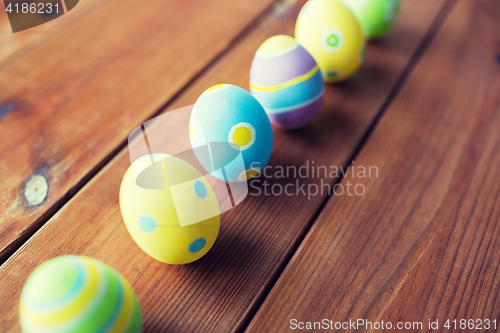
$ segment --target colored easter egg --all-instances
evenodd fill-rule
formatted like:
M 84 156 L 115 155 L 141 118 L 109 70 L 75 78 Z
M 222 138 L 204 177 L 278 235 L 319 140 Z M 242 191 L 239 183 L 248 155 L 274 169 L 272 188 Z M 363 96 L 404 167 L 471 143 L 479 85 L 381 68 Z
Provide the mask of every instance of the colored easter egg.
M 197 260 L 206 254 L 216 241 L 220 225 L 220 213 L 217 199 L 210 185 L 198 170 L 185 161 L 177 157 L 164 154 L 153 154 L 137 159 L 129 168 L 125 174 L 121 184 L 119 198 L 121 213 L 126 226 L 130 234 L 139 247 L 152 257 L 160 261 L 171 264 L 185 264 Z M 137 184 L 136 175 L 149 172 L 149 183 L 153 185 L 148 188 L 142 187 Z M 151 166 L 152 158 L 155 162 Z
M 198 161 L 206 170 L 219 179 L 231 182 L 244 181 L 257 175 L 267 163 L 271 155 L 273 144 L 273 134 L 270 121 L 262 105 L 247 91 L 239 87 L 228 84 L 220 84 L 207 89 L 198 99 L 193 107 L 190 120 L 190 141 Z M 210 147 L 210 154 L 202 154 L 200 149 L 195 148 L 204 146 Z
M 368 39 L 376 39 L 384 36 L 392 30 L 396 24 L 399 16 L 401 1 L 399 0 L 342 0 L 344 4 L 354 15 L 358 20 L 365 34 Z
M 310 52 L 316 61 L 323 75 L 323 79 L 328 83 L 332 83 L 342 81 L 348 78 L 354 74 L 360 66 L 364 58 L 366 47 L 366 41 L 361 27 L 354 15 L 338 0 L 310 0 L 305 3 L 300 12 L 297 21 L 295 31 L 295 37 L 298 43 Z
M 293 37 L 282 35 L 278 35 L 270 38 L 263 43 L 257 51 L 253 60 L 250 73 L 250 86 L 252 95 L 261 103 L 273 124 L 286 129 L 297 128 L 304 126 L 312 121 L 319 112 L 323 101 L 324 91 L 324 84 L 321 73 L 314 59 L 307 50 L 296 42 Z
M 76 332 L 84 333 L 97 332 L 140 332 L 142 324 L 142 317 L 140 307 L 136 294 L 127 281 L 115 270 L 103 263 L 95 259 L 83 256 L 68 255 L 54 258 L 43 263 L 32 272 L 25 284 L 22 291 L 20 303 L 20 321 L 23 332 L 28 333 L 53 333 Z

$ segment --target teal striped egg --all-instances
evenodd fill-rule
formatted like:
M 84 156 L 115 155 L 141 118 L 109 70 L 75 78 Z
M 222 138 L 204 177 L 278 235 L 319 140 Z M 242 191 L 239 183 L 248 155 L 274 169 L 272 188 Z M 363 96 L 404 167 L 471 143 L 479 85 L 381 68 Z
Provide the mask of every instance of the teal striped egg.
M 253 60 L 250 73 L 250 86 L 252 95 L 262 104 L 272 123 L 277 126 L 288 129 L 303 127 L 312 121 L 318 114 L 322 105 L 325 88 L 321 73 L 315 60 L 307 50 L 296 42 L 294 38 L 284 35 L 278 35 L 270 38 L 263 43 L 257 51 Z
M 142 324 L 142 317 L 139 303 L 135 292 L 125 279 L 115 270 L 101 262 L 92 258 L 81 256 L 62 256 L 46 261 L 35 269 L 26 282 L 23 288 L 20 303 L 20 321 L 23 332 L 28 333 L 35 332 L 39 333 L 96 332 L 108 333 L 115 332 L 140 332 Z

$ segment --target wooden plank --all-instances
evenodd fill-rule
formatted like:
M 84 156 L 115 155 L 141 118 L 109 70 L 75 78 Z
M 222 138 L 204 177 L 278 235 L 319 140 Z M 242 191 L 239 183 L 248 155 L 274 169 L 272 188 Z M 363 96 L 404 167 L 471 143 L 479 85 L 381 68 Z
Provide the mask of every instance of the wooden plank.
M 460 319 L 497 319 L 497 330 L 492 325 L 488 331 L 497 332 L 500 318 L 500 179 L 500 98 L 499 27 L 500 4 L 493 0 L 459 0 L 444 26 L 360 153 L 355 160 L 354 177 L 350 171 L 342 183 L 363 186 L 367 192 L 362 196 L 332 197 L 251 323 L 247 332 L 282 331 L 289 329 L 292 319 L 302 322 L 328 320 L 341 323 L 363 319 L 372 322 L 389 322 L 395 326 L 399 322 L 423 322 L 423 331 L 429 331 L 428 322 L 439 320 L 439 331 L 449 332 L 443 327 L 447 319 L 459 321 L 456 331 L 460 329 Z M 380 177 L 365 178 L 358 174 L 360 167 L 377 166 Z M 368 326 L 359 326 L 360 331 L 376 331 Z
M 91 13 L 109 2 L 111 0 L 85 0 L 79 2 L 78 6 L 71 14 L 64 15 L 54 20 L 28 30 L 19 32 L 14 34 L 10 25 L 3 1 L 0 4 L 0 71 L 18 61 L 41 45 L 54 38 L 79 21 Z
M 114 0 L 0 73 L 0 132 L 5 139 L 0 141 L 1 160 L 10 162 L 0 164 L 0 174 L 6 175 L 0 185 L 0 263 L 30 236 L 112 156 L 124 146 L 128 135 L 134 128 L 157 112 L 170 99 L 197 75 L 219 54 L 275 0 L 260 0 L 249 2 L 195 0 L 188 5 L 182 0 L 149 0 L 147 7 L 131 0 Z M 44 176 L 48 181 L 48 195 L 41 205 L 26 199 L 44 189 Z M 38 176 L 39 183 L 28 181 L 34 176 Z M 218 20 L 221 15 L 227 18 L 222 21 Z
M 244 203 L 223 215 L 220 236 L 211 251 L 202 259 L 190 265 L 180 266 L 165 265 L 150 258 L 135 245 L 125 229 L 118 207 L 118 193 L 121 180 L 130 163 L 126 148 L 88 184 L 12 257 L 0 269 L 0 297 L 5 300 L 0 307 L 4 314 L 0 325 L 10 331 L 18 329 L 17 314 L 17 303 L 22 285 L 35 266 L 51 257 L 70 253 L 88 255 L 104 261 L 116 268 L 132 283 L 139 297 L 144 314 L 146 332 L 169 331 L 192 332 L 217 332 L 240 331 L 244 329 L 293 253 L 326 198 L 326 194 L 311 197 L 309 201 L 303 195 L 287 197 L 249 196 Z M 313 160 L 319 165 L 344 165 L 409 64 L 414 53 L 426 35 L 444 2 L 432 0 L 411 0 L 406 3 L 399 28 L 385 40 L 369 46 L 365 66 L 352 80 L 341 85 L 327 87 L 326 99 L 322 114 L 306 129 L 290 132 L 275 130 L 275 145 L 270 164 L 274 166 L 301 166 Z M 192 85 L 169 107 L 173 109 L 193 103 L 204 90 L 214 84 L 225 82 L 248 87 L 249 69 L 255 51 L 264 40 L 275 34 L 292 34 L 297 14 L 304 1 L 281 4 L 223 58 Z M 296 179 L 272 179 L 273 184 L 286 185 Z M 303 179 L 300 184 L 317 184 L 320 179 Z M 327 179 L 330 184 L 336 179 Z

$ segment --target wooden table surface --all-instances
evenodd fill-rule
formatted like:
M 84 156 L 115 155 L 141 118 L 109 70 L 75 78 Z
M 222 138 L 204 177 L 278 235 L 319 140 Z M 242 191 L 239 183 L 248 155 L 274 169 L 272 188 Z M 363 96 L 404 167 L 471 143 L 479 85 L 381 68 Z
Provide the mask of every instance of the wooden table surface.
M 156 115 L 194 103 L 203 90 L 217 83 L 232 83 L 248 90 L 249 69 L 254 53 L 263 41 L 276 34 L 293 35 L 295 20 L 305 0 L 189 0 L 152 0 L 141 6 L 129 0 L 82 0 L 80 5 L 65 16 L 28 31 L 10 34 L 6 13 L 0 8 L 0 171 L 3 177 L 0 186 L 0 332 L 19 332 L 18 307 L 21 289 L 32 270 L 47 259 L 66 254 L 94 256 L 118 270 L 133 285 L 141 304 L 145 332 L 286 332 L 314 322 L 328 321 L 333 331 L 356 331 L 355 327 L 344 324 L 358 320 L 391 323 L 393 329 L 359 326 L 357 331 L 398 331 L 396 324 L 411 325 L 406 331 L 430 331 L 429 322 L 439 321 L 439 328 L 431 331 L 477 331 L 479 320 L 483 320 L 483 331 L 500 332 L 500 303 L 500 2 L 496 0 L 404 0 L 399 26 L 385 38 L 369 44 L 363 68 L 345 83 L 327 86 L 322 111 L 315 121 L 302 130 L 284 131 L 274 127 L 275 142 L 270 167 L 317 165 L 351 170 L 344 175 L 313 176 L 299 180 L 306 190 L 328 186 L 347 191 L 312 195 L 249 195 L 242 204 L 221 215 L 221 231 L 213 248 L 200 261 L 179 267 L 155 261 L 136 246 L 124 225 L 118 205 L 118 192 L 122 178 L 130 163 L 126 138 L 134 128 Z M 48 194 L 41 205 L 29 204 L 33 190 L 29 180 L 42 175 L 48 182 Z M 280 187 L 296 181 L 293 177 L 263 179 L 263 175 L 252 185 L 263 190 L 263 180 Z M 451 329 L 443 326 L 449 318 Z

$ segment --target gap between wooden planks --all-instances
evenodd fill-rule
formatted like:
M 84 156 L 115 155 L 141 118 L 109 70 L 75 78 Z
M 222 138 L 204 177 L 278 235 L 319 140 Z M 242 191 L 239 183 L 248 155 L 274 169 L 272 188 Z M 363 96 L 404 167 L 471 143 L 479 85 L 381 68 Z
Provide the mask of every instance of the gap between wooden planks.
M 152 116 L 232 44 L 244 30 L 252 26 L 275 0 L 240 1 L 222 0 L 194 0 L 188 3 L 182 0 L 152 0 L 146 5 L 130 0 L 116 0 L 104 6 L 1 72 L 0 81 L 0 132 L 5 139 L 0 141 L 0 174 L 5 175 L 0 185 L 0 263 L 4 261 L 125 145 L 128 134 L 138 125 Z M 48 196 L 40 206 L 29 206 L 25 198 L 25 183 L 34 175 L 41 175 L 48 179 Z
M 249 326 L 246 332 L 289 331 L 292 318 L 302 323 L 326 320 L 340 323 L 363 319 L 378 323 L 422 322 L 422 331 L 429 331 L 428 322 L 439 320 L 439 331 L 449 332 L 443 327 L 447 320 L 474 320 L 475 329 L 482 319 L 497 320 L 497 328 L 490 326 L 489 332 L 498 332 L 500 320 L 500 122 L 500 63 L 497 59 L 500 52 L 499 2 L 494 0 L 459 0 L 431 45 L 355 161 L 358 166 L 379 166 L 380 177 L 368 179 L 349 176 L 341 183 L 363 184 L 367 190 L 364 196 L 331 198 Z M 359 331 L 376 331 L 361 325 Z
M 133 242 L 123 225 L 118 206 L 118 189 L 124 173 L 130 164 L 126 148 L 115 158 L 12 257 L 0 269 L 0 297 L 5 299 L 1 311 L 5 314 L 0 324 L 9 331 L 18 329 L 17 304 L 23 283 L 33 268 L 48 258 L 64 254 L 85 254 L 104 261 L 117 269 L 131 282 L 139 296 L 144 313 L 145 331 L 240 331 L 244 329 L 307 230 L 326 198 L 326 194 L 308 199 L 303 197 L 249 197 L 242 205 L 223 215 L 220 236 L 214 247 L 202 260 L 186 266 L 170 266 L 155 261 L 142 252 Z M 344 165 L 395 87 L 420 44 L 424 40 L 445 1 L 405 1 L 400 27 L 386 39 L 369 47 L 366 62 L 362 70 L 346 84 L 327 87 L 325 105 L 319 118 L 306 129 L 290 132 L 275 130 L 276 142 L 270 165 L 301 166 L 308 160 L 315 160 L 317 165 Z M 174 108 L 192 104 L 207 87 L 217 83 L 225 82 L 247 87 L 250 64 L 255 51 L 266 38 L 281 33 L 293 35 L 295 20 L 303 0 L 290 6 L 284 6 L 258 24 L 252 32 L 186 90 L 169 108 Z M 274 179 L 275 183 L 283 185 L 292 179 Z M 319 179 L 308 179 L 303 182 L 317 183 Z

